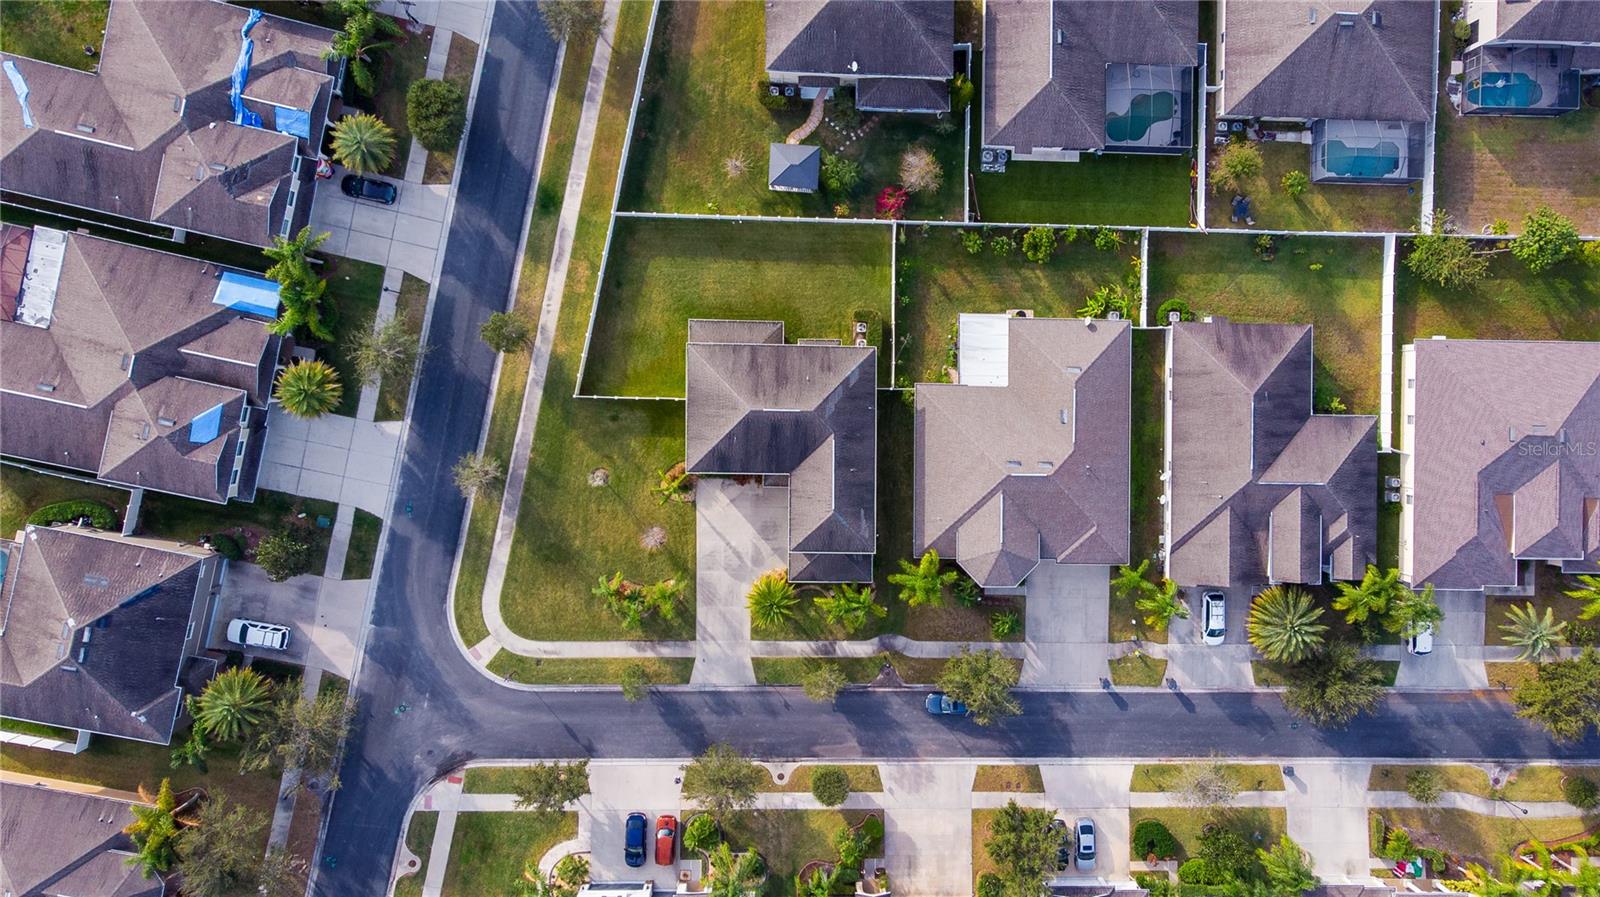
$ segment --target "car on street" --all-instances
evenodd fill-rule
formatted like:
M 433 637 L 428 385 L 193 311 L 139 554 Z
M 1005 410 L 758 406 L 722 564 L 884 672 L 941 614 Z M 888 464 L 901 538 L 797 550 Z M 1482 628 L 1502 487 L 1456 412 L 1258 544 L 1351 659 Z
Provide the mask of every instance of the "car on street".
M 1201 617 L 1203 640 L 1204 644 L 1213 646 L 1223 644 L 1226 632 L 1226 609 L 1224 592 L 1215 590 L 1204 592 L 1202 600 L 1202 612 Z
M 398 189 L 394 184 L 386 181 L 349 174 L 341 180 L 341 189 L 343 193 L 354 199 L 371 201 L 390 206 L 397 201 Z
M 260 648 L 280 651 L 287 650 L 290 643 L 290 629 L 286 626 L 239 618 L 234 618 L 227 626 L 227 640 L 231 643 L 248 648 Z
M 674 815 L 661 815 L 656 821 L 655 864 L 663 866 L 672 866 L 675 862 L 675 851 L 678 828 L 678 821 Z
M 1434 638 L 1433 623 L 1423 623 L 1417 632 L 1407 639 L 1406 646 L 1409 653 L 1419 656 L 1429 655 L 1433 650 Z
M 968 708 L 961 702 L 952 699 L 941 692 L 932 692 L 925 698 L 925 708 L 928 713 L 935 715 L 946 715 L 963 716 L 968 713 Z
M 1090 872 L 1094 870 L 1096 859 L 1096 834 L 1093 821 L 1085 817 L 1077 819 L 1075 827 L 1077 846 L 1075 857 L 1075 864 L 1078 872 Z
M 639 867 L 643 865 L 645 860 L 645 844 L 648 820 L 644 813 L 635 812 L 626 817 L 625 830 L 624 859 L 628 867 Z
M 1068 824 L 1065 819 L 1058 817 L 1053 819 L 1047 828 L 1047 833 L 1058 840 L 1056 859 L 1056 865 L 1059 870 L 1067 870 L 1071 868 L 1073 861 L 1072 839 Z

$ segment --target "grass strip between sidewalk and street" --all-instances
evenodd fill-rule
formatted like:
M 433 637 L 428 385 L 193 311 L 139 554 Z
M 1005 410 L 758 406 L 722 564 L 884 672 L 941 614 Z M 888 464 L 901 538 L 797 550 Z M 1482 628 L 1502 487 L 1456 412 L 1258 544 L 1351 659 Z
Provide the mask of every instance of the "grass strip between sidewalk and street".
M 1285 791 L 1284 779 L 1280 768 L 1274 765 L 1230 763 L 1223 765 L 1224 773 L 1238 791 Z M 1137 764 L 1134 768 L 1130 786 L 1131 792 L 1173 792 L 1179 788 L 1185 766 L 1195 764 Z
M 1045 793 L 1039 765 L 981 765 L 977 767 L 972 787 L 972 792 Z
M 868 657 L 812 657 L 752 658 L 757 685 L 798 685 L 805 674 L 818 667 L 829 666 L 837 668 L 851 684 L 867 684 L 877 678 L 884 663 L 891 665 L 902 681 L 909 684 L 928 684 L 936 681 L 946 662 L 941 658 L 913 658 L 897 653 L 882 653 Z
M 430 289 L 429 283 L 408 273 L 403 275 L 402 284 L 396 299 L 394 315 L 400 321 L 415 343 L 421 340 Z M 385 376 L 380 383 L 374 419 L 378 421 L 396 421 L 404 418 L 415 373 L 415 369 L 402 377 Z M 417 364 L 424 363 L 420 357 Z
M 643 668 L 651 685 L 688 684 L 694 663 L 693 657 L 671 658 L 644 657 L 600 658 L 545 658 L 522 656 L 501 648 L 489 663 L 488 670 L 493 674 L 517 683 L 543 685 L 576 685 L 580 684 L 619 685 L 626 670 L 635 665 Z

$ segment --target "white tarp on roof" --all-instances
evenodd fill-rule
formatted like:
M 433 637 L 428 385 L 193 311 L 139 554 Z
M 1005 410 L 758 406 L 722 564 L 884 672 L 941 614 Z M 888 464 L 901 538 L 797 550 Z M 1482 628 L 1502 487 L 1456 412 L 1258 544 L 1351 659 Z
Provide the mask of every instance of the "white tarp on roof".
M 67 232 L 42 226 L 36 226 L 29 248 L 16 317 L 17 322 L 35 327 L 48 328 L 53 317 L 53 309 L 63 265 L 67 240 Z
M 960 314 L 958 321 L 958 380 L 961 385 L 1004 387 L 1008 382 L 1009 315 L 1001 314 Z

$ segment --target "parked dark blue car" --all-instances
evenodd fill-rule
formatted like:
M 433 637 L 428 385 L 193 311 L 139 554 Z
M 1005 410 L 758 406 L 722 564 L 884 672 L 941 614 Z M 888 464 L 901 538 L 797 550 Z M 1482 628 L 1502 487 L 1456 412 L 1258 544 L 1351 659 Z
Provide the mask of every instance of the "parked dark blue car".
M 642 813 L 635 812 L 629 815 L 626 820 L 625 833 L 625 847 L 624 856 L 626 864 L 630 867 L 639 867 L 643 865 L 645 860 L 645 848 L 647 832 L 647 817 Z
M 341 182 L 341 191 L 352 198 L 368 200 L 387 205 L 396 203 L 398 191 L 396 186 L 386 181 L 353 175 L 344 176 Z
M 966 705 L 952 699 L 940 692 L 929 693 L 925 701 L 925 708 L 928 713 L 936 715 L 946 715 L 965 716 L 968 712 Z

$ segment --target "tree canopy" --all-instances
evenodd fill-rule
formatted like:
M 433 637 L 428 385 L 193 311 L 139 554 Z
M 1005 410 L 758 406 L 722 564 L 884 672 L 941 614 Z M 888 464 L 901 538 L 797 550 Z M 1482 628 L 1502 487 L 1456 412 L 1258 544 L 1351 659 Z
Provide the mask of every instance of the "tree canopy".
M 977 723 L 986 726 L 999 719 L 1019 714 L 1022 708 L 1011 693 L 1019 678 L 1018 668 L 1011 659 L 992 649 L 978 651 L 964 650 L 948 660 L 939 678 L 939 687 L 950 697 L 966 705 Z

